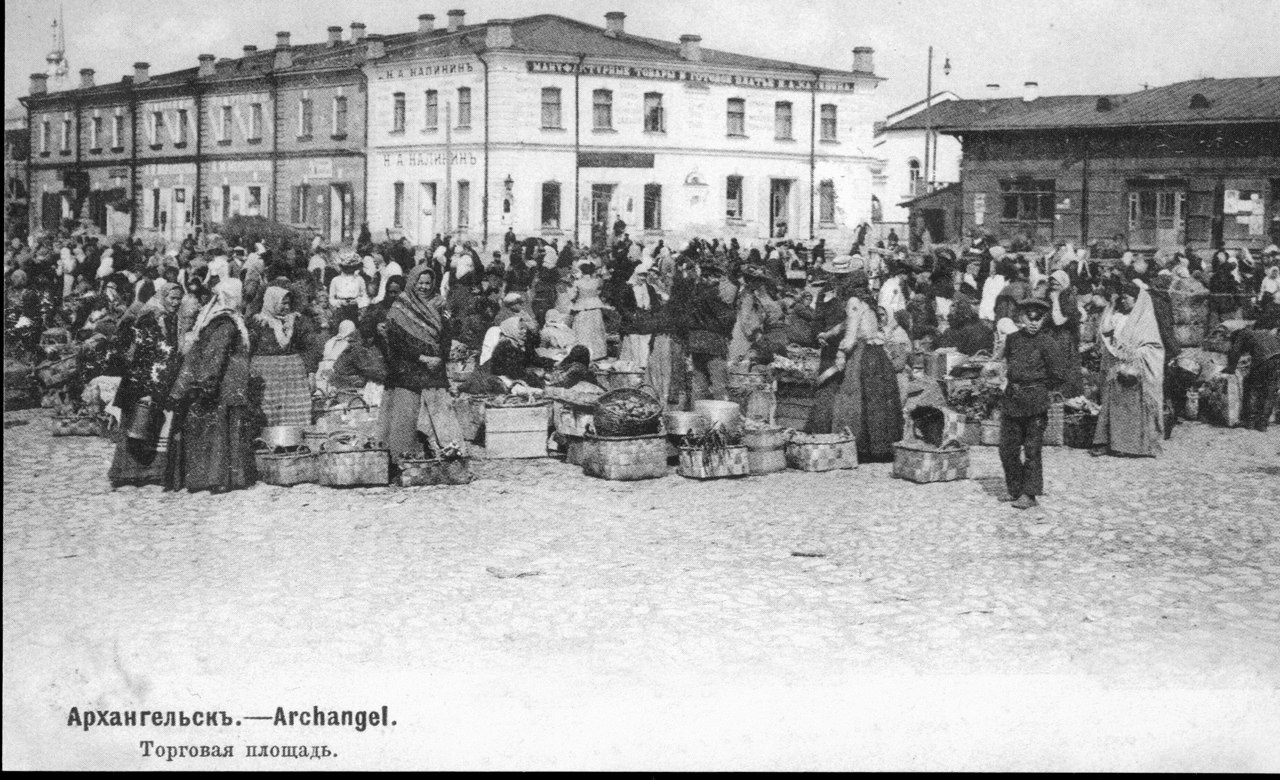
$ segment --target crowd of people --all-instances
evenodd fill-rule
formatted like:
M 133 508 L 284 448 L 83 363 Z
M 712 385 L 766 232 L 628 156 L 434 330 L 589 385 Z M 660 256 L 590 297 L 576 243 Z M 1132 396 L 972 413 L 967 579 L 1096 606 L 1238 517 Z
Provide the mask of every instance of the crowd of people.
M 189 237 L 178 245 L 48 234 L 10 243 L 5 253 L 6 337 L 34 351 L 43 331 L 59 326 L 98 346 L 82 373 L 121 377 L 115 397 L 126 431 L 108 475 L 114 485 L 162 483 L 173 489 L 225 491 L 253 482 L 252 442 L 263 427 L 310 425 L 313 396 L 356 394 L 379 408 L 379 428 L 394 456 L 437 452 L 462 438 L 450 394 L 528 393 L 594 382 L 600 360 L 633 367 L 671 408 L 687 408 L 693 400 L 729 398 L 731 373 L 784 364 L 795 346 L 818 351 L 819 366 L 809 433 L 851 432 L 863 460 L 889 459 L 904 430 L 903 404 L 946 401 L 913 371 L 921 355 L 942 347 L 1007 361 L 1003 453 L 1011 497 L 1032 505 L 1041 488 L 1039 443 L 1049 394 L 1093 399 L 1101 409 L 1095 439 L 1097 454 L 1156 455 L 1168 431 L 1172 384 L 1166 370 L 1179 352 L 1170 293 L 1193 283 L 1208 288 L 1210 315 L 1222 322 L 1247 315 L 1255 324 L 1237 339 L 1228 371 L 1244 352 L 1253 356 L 1246 392 L 1250 425 L 1263 430 L 1273 414 L 1280 371 L 1280 251 L 1273 245 L 1257 260 L 1246 251 L 1218 251 L 1205 261 L 1191 252 L 1101 259 L 1065 243 L 1046 253 L 1013 252 L 989 239 L 914 254 L 898 244 L 869 246 L 863 233 L 849 252 L 831 251 L 822 243 L 776 240 L 743 247 L 736 239 L 643 244 L 620 232 L 596 249 L 507 233 L 501 248 L 486 254 L 470 242 L 440 236 L 424 247 L 401 240 L 374 244 L 366 227 L 352 246 L 284 239 L 232 241 L 213 233 Z M 451 382 L 446 365 L 475 355 L 475 369 L 461 386 Z

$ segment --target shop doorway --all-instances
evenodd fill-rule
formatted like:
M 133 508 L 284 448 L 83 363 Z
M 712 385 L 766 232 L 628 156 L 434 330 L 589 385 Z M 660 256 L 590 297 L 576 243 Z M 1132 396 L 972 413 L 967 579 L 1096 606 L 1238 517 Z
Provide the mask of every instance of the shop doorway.
M 353 239 L 354 216 L 353 211 L 354 204 L 351 188 L 345 184 L 330 184 L 329 189 L 329 216 L 327 230 L 331 241 L 347 242 Z
M 1182 190 L 1153 188 L 1129 192 L 1129 242 L 1131 246 L 1153 247 L 1159 249 L 1181 247 L 1185 242 L 1186 193 Z
M 436 216 L 437 198 L 437 184 L 433 182 L 425 182 L 420 184 L 419 202 L 419 214 L 417 230 L 417 243 L 421 245 L 429 244 L 438 231 Z
M 789 224 L 791 192 L 793 181 L 785 179 L 770 179 L 770 238 L 785 238 L 790 228 Z
M 593 248 L 599 251 L 603 251 L 607 245 L 610 228 L 609 218 L 612 211 L 612 203 L 617 184 L 593 184 L 591 200 L 591 240 Z

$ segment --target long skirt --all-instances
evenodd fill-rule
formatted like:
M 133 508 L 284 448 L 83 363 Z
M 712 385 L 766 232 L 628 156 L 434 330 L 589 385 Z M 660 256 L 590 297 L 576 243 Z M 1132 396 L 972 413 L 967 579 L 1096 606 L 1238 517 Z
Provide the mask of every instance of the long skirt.
M 578 343 L 586 346 L 590 353 L 591 360 L 595 361 L 607 357 L 607 350 L 606 335 L 602 313 L 600 309 L 591 309 L 577 312 L 573 318 L 573 327 Z
M 108 478 L 113 487 L 128 485 L 164 484 L 167 466 L 168 438 L 170 413 L 153 413 L 149 422 L 152 436 L 149 440 L 132 439 L 122 432 L 108 474 Z M 136 405 L 122 414 L 123 422 L 122 431 L 128 431 L 133 423 L 133 418 L 139 407 Z
M 856 439 L 859 458 L 866 461 L 885 460 L 893 457 L 893 444 L 902 439 L 904 422 L 897 378 L 883 345 L 861 344 L 848 359 L 843 377 L 831 401 L 830 430 L 817 432 L 842 432 L 847 428 Z
M 301 355 L 291 354 L 287 355 L 262 355 L 252 357 L 250 365 L 251 375 L 262 379 L 263 383 L 262 411 L 266 419 L 266 426 L 309 426 L 311 422 L 311 393 L 306 371 Z
M 620 347 L 619 362 L 629 362 L 637 365 L 642 369 L 646 369 L 649 363 L 650 349 L 652 334 L 632 334 L 623 336 Z
M 1095 428 L 1094 446 L 1106 446 L 1112 452 L 1138 456 L 1157 456 L 1161 451 L 1161 443 L 1163 439 L 1163 393 L 1156 394 L 1145 389 L 1142 383 L 1129 387 L 1124 386 L 1110 374 L 1102 386 L 1101 409 Z
M 1065 360 L 1065 372 L 1068 377 L 1059 391 L 1064 398 L 1070 399 L 1083 395 L 1084 387 L 1082 368 L 1078 337 L 1070 331 L 1064 328 L 1052 328 L 1049 332 Z
M 672 385 L 673 376 L 671 359 L 672 353 L 672 338 L 666 334 L 656 334 L 653 339 L 652 347 L 646 372 L 646 381 L 657 391 L 659 400 L 663 407 L 667 406 Z
M 422 458 L 424 446 L 437 456 L 444 447 L 453 444 L 465 450 L 466 446 L 464 435 L 453 408 L 452 399 L 446 389 L 432 388 L 420 391 L 388 386 L 384 391 L 379 416 L 379 425 L 382 439 L 390 448 L 392 459 L 398 462 L 405 456 Z
M 223 492 L 249 486 L 256 480 L 251 443 L 253 436 L 250 410 L 245 407 L 228 407 L 213 403 L 196 401 L 174 415 L 165 482 L 167 489 L 176 490 Z

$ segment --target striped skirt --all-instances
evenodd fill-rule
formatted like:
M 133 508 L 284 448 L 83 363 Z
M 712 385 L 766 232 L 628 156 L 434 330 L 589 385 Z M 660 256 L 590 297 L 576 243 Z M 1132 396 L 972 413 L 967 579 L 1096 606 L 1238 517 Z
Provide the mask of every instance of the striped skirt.
M 311 425 L 311 394 L 304 363 L 298 354 L 253 356 L 250 366 L 251 375 L 263 379 L 262 410 L 268 426 L 281 426 L 285 425 L 305 427 Z

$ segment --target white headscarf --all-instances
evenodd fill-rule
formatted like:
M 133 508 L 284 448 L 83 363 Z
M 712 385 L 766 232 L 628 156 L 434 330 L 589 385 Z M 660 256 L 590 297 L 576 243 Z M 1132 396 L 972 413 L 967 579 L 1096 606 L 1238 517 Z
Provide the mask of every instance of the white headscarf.
M 221 280 L 215 289 L 213 297 L 198 315 L 183 351 L 187 351 L 197 340 L 202 331 L 216 316 L 224 313 L 228 314 L 236 325 L 247 349 L 250 342 L 248 331 L 240 311 L 243 299 L 243 286 L 241 280 L 230 278 Z

